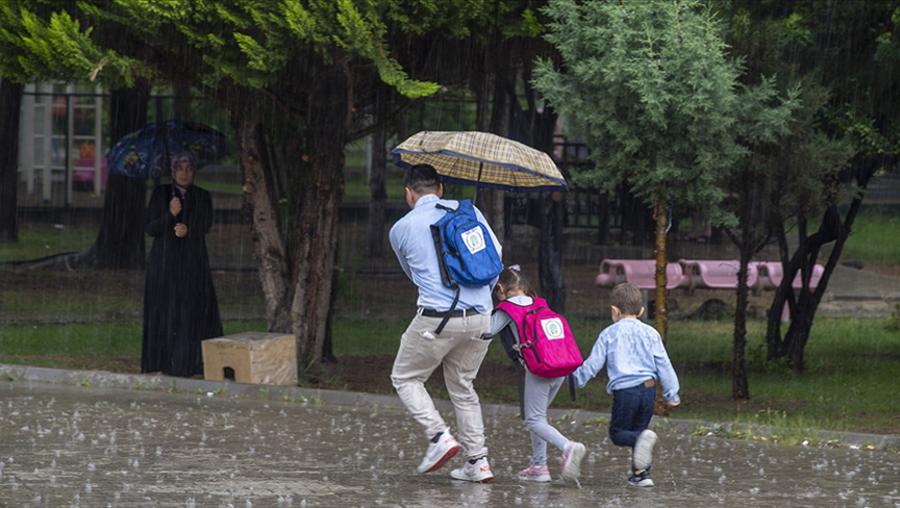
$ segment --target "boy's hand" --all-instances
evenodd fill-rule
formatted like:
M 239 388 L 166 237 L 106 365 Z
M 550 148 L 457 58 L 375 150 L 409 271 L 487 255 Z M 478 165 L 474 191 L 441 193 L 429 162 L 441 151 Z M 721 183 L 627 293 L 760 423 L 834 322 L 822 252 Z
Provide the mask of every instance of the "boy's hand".
M 672 408 L 679 406 L 681 402 L 680 400 L 674 401 L 676 400 L 667 400 L 666 402 L 667 406 L 671 407 Z

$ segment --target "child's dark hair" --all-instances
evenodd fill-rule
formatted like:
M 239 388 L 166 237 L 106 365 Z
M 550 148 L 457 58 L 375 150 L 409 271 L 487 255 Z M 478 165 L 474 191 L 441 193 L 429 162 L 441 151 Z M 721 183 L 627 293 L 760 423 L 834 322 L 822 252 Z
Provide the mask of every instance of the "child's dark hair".
M 418 195 L 437 192 L 442 182 L 440 176 L 432 165 L 424 164 L 419 164 L 410 167 L 406 172 L 404 184 Z
M 643 299 L 640 290 L 632 283 L 625 282 L 617 285 L 613 288 L 610 294 L 610 305 L 617 307 L 622 314 L 638 316 L 643 308 Z
M 501 284 L 506 292 L 513 290 L 517 290 L 521 291 L 527 295 L 532 297 L 536 296 L 530 282 L 526 276 L 522 274 L 519 265 L 510 265 L 503 270 L 499 277 L 498 284 Z

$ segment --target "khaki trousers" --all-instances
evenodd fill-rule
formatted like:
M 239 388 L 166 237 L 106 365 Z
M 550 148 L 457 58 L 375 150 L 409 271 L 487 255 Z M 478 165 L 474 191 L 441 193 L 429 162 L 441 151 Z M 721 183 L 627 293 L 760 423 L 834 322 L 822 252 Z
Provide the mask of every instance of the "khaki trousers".
M 445 384 L 455 412 L 458 429 L 456 436 L 466 452 L 467 457 L 477 457 L 487 454 L 481 408 L 473 383 L 491 342 L 480 338 L 490 327 L 490 316 L 475 314 L 450 319 L 440 335 L 432 334 L 442 319 L 421 316 L 421 310 L 412 321 L 402 336 L 400 346 L 394 362 L 391 376 L 392 382 L 400 398 L 415 419 L 424 427 L 428 438 L 439 432 L 446 432 L 448 427 L 436 408 L 424 385 L 435 369 L 442 364 Z

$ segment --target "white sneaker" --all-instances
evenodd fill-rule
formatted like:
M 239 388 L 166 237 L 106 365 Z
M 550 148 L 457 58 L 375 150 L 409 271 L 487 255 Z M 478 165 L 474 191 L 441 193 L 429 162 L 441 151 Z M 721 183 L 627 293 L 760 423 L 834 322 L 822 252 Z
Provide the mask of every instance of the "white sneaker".
M 586 452 L 585 446 L 581 443 L 570 441 L 564 446 L 561 478 L 568 480 L 577 480 L 580 476 L 580 468 L 581 462 Z
M 467 460 L 463 467 L 452 470 L 450 475 L 452 479 L 481 483 L 487 483 L 493 479 L 493 475 L 487 457 L 485 456 L 474 460 Z
M 633 450 L 633 469 L 638 471 L 647 469 L 651 466 L 653 450 L 657 439 L 657 434 L 653 431 L 648 429 L 643 431 L 638 437 Z
M 450 459 L 460 451 L 461 447 L 448 431 L 444 431 L 441 435 L 436 443 L 429 442 L 429 445 L 425 455 L 417 470 L 421 474 L 430 473 L 440 468 Z

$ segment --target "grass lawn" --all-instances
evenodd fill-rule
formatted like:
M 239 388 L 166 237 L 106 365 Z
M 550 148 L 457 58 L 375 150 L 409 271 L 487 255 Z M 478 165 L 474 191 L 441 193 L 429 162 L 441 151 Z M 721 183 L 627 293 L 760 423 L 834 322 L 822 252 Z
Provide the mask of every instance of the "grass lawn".
M 887 328 L 887 320 L 818 319 L 807 349 L 808 372 L 796 377 L 783 364 L 766 362 L 763 342 L 764 322 L 750 322 L 749 379 L 752 400 L 741 403 L 730 400 L 731 322 L 672 322 L 668 348 L 682 385 L 683 405 L 673 413 L 674 417 L 767 424 L 786 429 L 818 428 L 900 434 L 900 393 L 886 388 L 900 375 L 900 334 Z M 0 362 L 71 368 L 100 369 L 124 372 L 139 372 L 141 324 L 136 321 L 95 324 L 45 325 L 8 325 L 0 329 Z M 326 366 L 315 381 L 304 383 L 331 388 L 392 393 L 389 374 L 400 336 L 408 322 L 404 319 L 340 320 L 334 324 L 335 348 L 340 363 Z M 518 396 L 513 371 L 499 344 L 493 344 L 476 383 L 484 402 L 514 402 Z M 575 407 L 608 412 L 611 397 L 605 393 L 606 377 L 602 374 L 572 401 L 564 390 L 555 402 L 555 407 Z M 589 351 L 598 330 L 606 323 L 581 321 L 571 323 L 585 353 Z M 265 329 L 261 321 L 226 321 L 225 333 Z M 446 397 L 438 371 L 431 381 L 428 389 L 438 397 Z
M 856 219 L 842 255 L 843 259 L 860 259 L 867 262 L 892 265 L 900 264 L 900 215 L 892 215 L 872 210 L 863 210 Z
M 96 227 L 84 227 L 68 225 L 34 224 L 29 223 L 20 225 L 19 241 L 15 243 L 0 243 L 0 262 L 26 260 L 39 258 L 64 252 L 76 252 L 89 247 L 96 238 L 97 231 Z
M 198 179 L 196 185 L 210 192 L 215 192 L 239 195 L 242 193 L 242 185 L 239 181 L 235 182 L 225 181 L 227 182 L 210 180 L 203 181 Z

